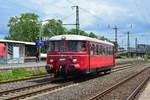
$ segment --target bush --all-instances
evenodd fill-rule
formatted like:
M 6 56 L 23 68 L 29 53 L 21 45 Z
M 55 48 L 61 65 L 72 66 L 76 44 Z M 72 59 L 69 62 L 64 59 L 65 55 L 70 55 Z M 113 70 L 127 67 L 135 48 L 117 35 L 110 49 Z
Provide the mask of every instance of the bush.
M 22 68 L 14 68 L 13 70 L 12 68 L 12 73 L 15 79 L 16 78 L 19 79 L 17 78 L 28 77 L 32 75 L 32 73 L 31 75 L 29 71 L 26 70 L 28 69 Z
M 127 56 L 121 56 L 121 59 L 127 59 Z
M 147 59 L 150 59 L 150 56 L 147 56 Z
M 28 70 L 24 68 L 14 68 L 13 70 L 12 68 L 12 73 L 0 73 L 0 81 L 8 81 L 12 80 L 21 79 L 28 77 L 31 77 L 32 75 L 44 73 L 47 71 L 43 70 L 36 71 L 30 70 Z

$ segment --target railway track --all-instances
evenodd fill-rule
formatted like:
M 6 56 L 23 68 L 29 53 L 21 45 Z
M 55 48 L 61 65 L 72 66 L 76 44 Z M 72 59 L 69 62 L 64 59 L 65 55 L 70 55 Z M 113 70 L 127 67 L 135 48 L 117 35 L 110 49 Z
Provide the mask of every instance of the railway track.
M 62 88 L 68 87 L 69 86 L 74 85 L 81 82 L 88 80 L 89 80 L 89 78 L 85 78 L 83 79 L 82 79 L 74 81 L 70 81 L 65 83 L 59 84 L 54 84 L 51 82 L 46 82 L 30 86 L 19 88 L 6 91 L 0 92 L 0 99 L 11 100 L 21 99 L 32 96 L 42 93 L 49 91 L 49 92 L 52 91 Z M 128 66 L 124 67 L 118 68 L 116 68 L 111 71 L 114 72 L 127 69 L 128 68 L 132 68 Z
M 29 77 L 29 78 L 19 79 L 19 80 L 12 80 L 12 81 L 0 82 L 0 85 L 8 83 L 21 82 L 21 81 L 33 80 L 33 79 L 38 79 L 39 78 L 53 77 L 53 75 L 52 74 L 46 74 L 46 73 L 41 75 L 33 75 L 32 77 Z M 137 61 L 135 62 L 134 61 L 124 62 L 123 63 L 118 63 L 118 64 L 117 63 L 115 67 L 118 66 L 120 67 L 119 65 L 123 65 L 123 66 L 121 66 L 122 67 L 130 66 L 131 64 L 136 64 L 137 63 Z M 143 62 L 143 61 L 140 61 L 140 62 Z M 138 62 L 138 63 L 140 63 Z
M 137 88 L 133 90 L 128 97 L 129 98 L 123 97 L 125 98 L 121 97 L 121 96 L 125 95 L 125 93 L 122 93 L 123 92 L 125 91 L 126 92 L 130 92 L 126 90 L 123 90 L 125 88 L 131 88 L 129 87 L 128 86 L 129 85 L 124 85 L 128 83 L 129 84 L 128 82 L 138 77 L 140 77 L 140 75 L 142 75 L 145 71 L 145 74 L 147 70 L 149 72 L 147 72 L 148 74 L 150 71 L 150 67 L 148 67 L 139 72 L 134 74 L 135 75 L 130 76 L 119 82 L 118 82 L 112 86 L 103 91 L 98 93 L 89 99 L 90 100 L 113 100 L 111 99 L 118 100 L 123 100 L 121 99 L 126 100 L 124 99 L 129 100 L 133 100 L 133 99 L 138 92 L 144 84 L 150 77 L 149 73 L 148 75 L 146 74 L 147 76 L 146 80 L 143 81 L 145 82 L 141 81 L 142 82 L 141 84 L 137 86 Z M 119 91 L 121 92 L 120 94 L 119 95 Z M 126 86 L 127 87 L 124 87 L 122 86 Z M 126 93 L 127 94 L 128 94 L 130 93 Z M 132 84 L 131 82 L 130 84 Z M 120 87 L 120 91 L 119 89 Z M 121 89 L 122 87 L 122 90 Z
M 140 91 L 146 84 L 150 79 L 150 74 L 149 77 L 148 77 L 140 84 L 136 87 L 134 91 L 130 94 L 126 100 L 133 100 L 137 95 Z

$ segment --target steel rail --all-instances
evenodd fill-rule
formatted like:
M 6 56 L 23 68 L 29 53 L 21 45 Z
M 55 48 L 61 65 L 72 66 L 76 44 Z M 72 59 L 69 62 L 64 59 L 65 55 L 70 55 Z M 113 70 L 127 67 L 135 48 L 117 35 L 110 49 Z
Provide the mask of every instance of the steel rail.
M 95 95 L 89 99 L 87 100 L 97 100 L 98 98 L 103 96 L 107 94 L 113 90 L 114 89 L 118 87 L 126 82 L 131 79 L 135 77 L 140 74 L 146 70 L 150 68 L 150 67 L 148 67 L 139 72 L 134 74 L 131 76 L 130 76 L 123 80 L 115 84 L 109 88 Z
M 40 94 L 40 93 L 53 91 L 57 89 L 58 89 L 69 86 L 76 83 L 71 82 L 67 82 L 69 83 L 64 83 L 58 86 L 56 86 L 44 89 L 30 93 L 25 94 L 18 96 L 16 96 L 5 100 L 15 100 L 22 99 L 33 96 L 34 95 Z
M 19 88 L 10 90 L 8 90 L 0 92 L 0 96 L 5 95 L 11 93 L 19 92 L 20 91 L 24 90 L 31 89 L 43 86 L 48 85 L 51 83 L 49 82 L 45 82 L 38 84 L 24 87 Z
M 147 83 L 150 79 L 150 76 L 148 77 L 139 85 L 137 87 L 130 95 L 131 96 L 127 96 L 129 97 L 125 100 L 133 100 L 135 97 L 140 91 Z

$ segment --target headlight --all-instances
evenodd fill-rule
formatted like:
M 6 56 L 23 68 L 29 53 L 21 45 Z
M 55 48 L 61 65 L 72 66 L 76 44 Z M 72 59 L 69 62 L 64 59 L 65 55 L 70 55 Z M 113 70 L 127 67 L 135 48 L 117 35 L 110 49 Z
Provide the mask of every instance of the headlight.
M 52 59 L 49 60 L 51 63 L 55 61 Z
M 75 63 L 77 62 L 77 59 L 72 59 L 72 62 Z

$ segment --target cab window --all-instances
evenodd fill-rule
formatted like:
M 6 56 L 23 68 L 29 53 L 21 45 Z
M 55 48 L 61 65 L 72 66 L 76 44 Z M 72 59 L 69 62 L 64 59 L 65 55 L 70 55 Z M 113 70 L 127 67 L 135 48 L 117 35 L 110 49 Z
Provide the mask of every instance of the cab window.
M 86 51 L 86 44 L 80 41 L 68 41 L 68 51 L 71 52 L 82 52 Z

